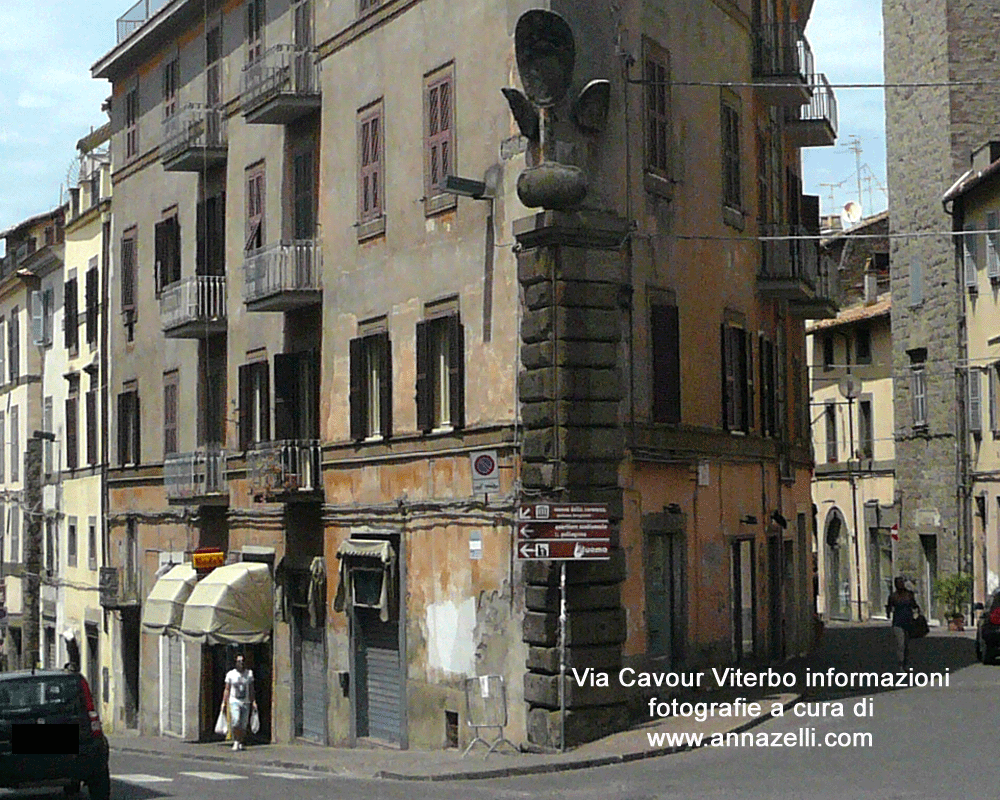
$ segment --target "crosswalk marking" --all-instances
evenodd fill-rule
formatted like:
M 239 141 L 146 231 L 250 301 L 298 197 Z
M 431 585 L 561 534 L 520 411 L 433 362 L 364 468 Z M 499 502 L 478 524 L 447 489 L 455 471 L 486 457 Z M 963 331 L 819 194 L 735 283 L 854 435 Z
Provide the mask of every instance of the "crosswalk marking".
M 257 774 L 262 776 L 269 777 L 282 778 L 296 780 L 312 780 L 317 779 L 320 777 L 315 775 L 302 774 L 287 772 L 258 772 Z
M 116 774 L 112 775 L 115 780 L 136 783 L 146 783 L 173 782 L 172 778 L 141 773 L 129 774 Z
M 179 772 L 178 774 L 210 780 L 222 781 L 223 780 L 245 780 L 248 776 L 210 771 L 199 772 L 195 771 L 189 772 Z

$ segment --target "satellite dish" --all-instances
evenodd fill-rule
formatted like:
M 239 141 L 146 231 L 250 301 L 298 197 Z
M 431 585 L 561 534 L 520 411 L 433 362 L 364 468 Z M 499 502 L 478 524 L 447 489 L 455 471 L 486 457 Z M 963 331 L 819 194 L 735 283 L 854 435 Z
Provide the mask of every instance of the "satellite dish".
M 839 390 L 843 398 L 853 400 L 859 396 L 861 388 L 861 383 L 858 378 L 851 374 L 847 374 L 840 379 L 839 384 Z
M 862 218 L 862 207 L 856 202 L 850 201 L 845 204 L 842 214 L 842 217 L 847 223 L 852 224 L 856 223 Z

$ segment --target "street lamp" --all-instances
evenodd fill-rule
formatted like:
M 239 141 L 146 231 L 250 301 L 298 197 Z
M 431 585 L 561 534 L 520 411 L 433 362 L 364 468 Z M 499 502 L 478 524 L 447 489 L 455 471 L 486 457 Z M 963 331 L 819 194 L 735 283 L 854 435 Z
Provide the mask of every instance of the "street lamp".
M 849 372 L 839 381 L 839 389 L 841 394 L 848 402 L 849 452 L 847 462 L 847 470 L 851 492 L 852 512 L 852 522 L 854 545 L 858 622 L 862 621 L 862 599 L 860 552 L 857 506 L 857 494 L 856 475 L 852 465 L 852 460 L 855 453 L 854 444 L 853 403 L 860 393 L 860 381 Z

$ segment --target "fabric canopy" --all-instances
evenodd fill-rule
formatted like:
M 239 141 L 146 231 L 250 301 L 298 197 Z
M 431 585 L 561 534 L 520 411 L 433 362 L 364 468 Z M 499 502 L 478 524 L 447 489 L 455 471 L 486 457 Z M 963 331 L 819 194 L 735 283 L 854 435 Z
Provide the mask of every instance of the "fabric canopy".
M 395 554 L 389 541 L 383 540 L 367 540 L 347 539 L 341 543 L 336 554 L 340 561 L 338 586 L 333 605 L 335 611 L 341 612 L 353 602 L 353 591 L 350 585 L 352 578 L 347 562 L 349 558 L 378 559 L 384 572 L 381 583 L 379 606 L 379 619 L 386 623 L 390 617 L 390 593 L 394 587 Z
M 174 566 L 158 578 L 144 604 L 142 622 L 144 628 L 148 631 L 164 634 L 177 632 L 181 623 L 184 605 L 197 583 L 197 574 L 188 562 Z
M 184 606 L 180 632 L 187 639 L 207 644 L 252 644 L 268 641 L 273 625 L 273 596 L 271 575 L 266 564 L 250 562 L 239 562 L 214 569 L 197 584 Z

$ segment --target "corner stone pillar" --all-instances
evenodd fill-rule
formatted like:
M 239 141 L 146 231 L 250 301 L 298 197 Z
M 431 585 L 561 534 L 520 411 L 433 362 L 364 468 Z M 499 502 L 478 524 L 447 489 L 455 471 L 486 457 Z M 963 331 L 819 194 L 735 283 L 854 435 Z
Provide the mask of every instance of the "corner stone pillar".
M 522 451 L 523 502 L 551 501 L 607 504 L 611 521 L 612 560 L 567 563 L 567 609 L 566 666 L 617 673 L 627 625 L 619 594 L 626 568 L 618 540 L 624 494 L 618 484 L 618 471 L 625 449 L 619 405 L 625 396 L 621 343 L 626 332 L 631 290 L 625 247 L 627 221 L 609 213 L 544 211 L 513 223 L 518 246 L 518 277 L 524 300 L 521 330 L 520 410 L 525 430 Z M 561 746 L 559 686 L 559 562 L 527 562 L 523 570 L 525 597 L 523 640 L 529 645 L 524 690 L 528 710 L 528 740 L 543 747 Z M 627 701 L 614 676 L 609 688 L 579 687 L 567 673 L 565 737 L 567 746 L 591 741 L 628 726 Z

